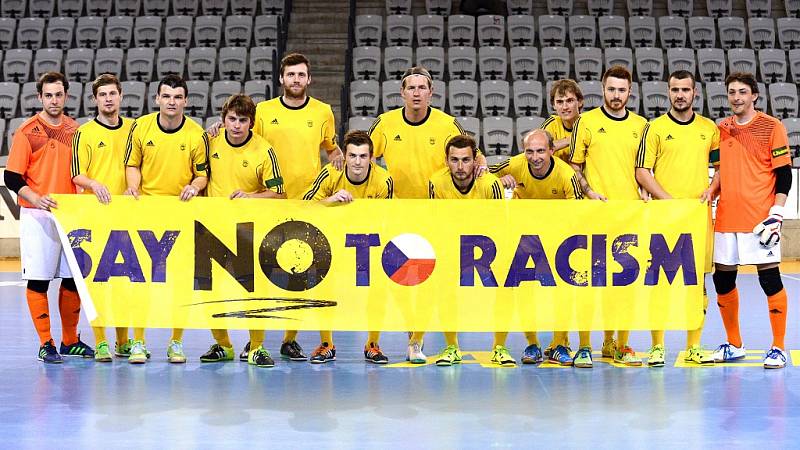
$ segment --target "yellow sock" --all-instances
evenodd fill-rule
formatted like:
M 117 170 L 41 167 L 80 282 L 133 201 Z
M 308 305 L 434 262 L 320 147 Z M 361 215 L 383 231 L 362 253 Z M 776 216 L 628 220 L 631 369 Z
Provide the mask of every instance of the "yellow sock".
M 260 346 L 262 346 L 264 341 L 265 335 L 265 330 L 249 330 L 250 342 L 250 347 L 251 351 L 256 349 Z
M 212 329 L 211 332 L 213 337 L 220 346 L 229 348 L 233 346 L 230 340 L 227 330 L 223 329 Z
M 664 345 L 665 335 L 665 331 L 661 330 L 653 330 L 651 331 L 651 335 L 652 345 L 654 346 L 659 345 L 663 347 Z
M 412 332 L 412 335 L 410 339 L 409 338 L 410 342 L 413 342 L 422 343 L 424 338 L 425 332 L 423 331 L 414 331 L 416 332 Z
M 285 343 L 287 342 L 296 341 L 296 339 L 298 332 L 297 330 L 286 330 L 284 336 L 283 341 L 281 341 Z
M 589 331 L 580 331 L 578 332 L 579 336 L 579 347 L 587 347 L 591 348 L 591 332 Z
M 494 348 L 499 345 L 504 347 L 508 333 L 509 332 L 495 332 L 494 335 L 494 342 L 492 348 Z
M 322 330 L 321 329 L 320 334 L 321 343 L 328 343 L 330 347 L 333 347 L 333 340 L 332 331 L 330 330 Z
M 106 341 L 105 328 L 103 327 L 92 327 L 92 329 L 95 339 L 95 347 L 101 343 L 101 342 Z
M 604 331 L 604 343 L 607 342 L 609 342 L 614 339 L 614 331 L 612 330 L 608 330 Z
M 459 346 L 458 341 L 458 337 L 457 332 L 444 332 L 445 342 L 447 346 L 453 345 L 458 348 Z
M 134 341 L 135 339 L 144 343 L 145 341 L 145 328 L 133 328 Z
M 628 345 L 628 340 L 630 332 L 626 330 L 618 330 L 617 333 L 617 337 L 618 349 L 620 349 Z
M 568 332 L 564 331 L 553 331 L 553 338 L 551 342 L 548 346 L 548 348 L 554 348 L 559 345 L 563 346 L 568 347 Z
M 378 345 L 379 338 L 380 336 L 380 332 L 378 331 L 369 331 L 368 334 L 367 341 L 365 345 L 365 348 L 369 347 L 370 343 L 374 343 L 377 347 Z
M 525 337 L 527 340 L 528 345 L 535 345 L 539 346 L 539 342 L 537 333 L 532 331 L 530 331 L 524 333 Z
M 116 343 L 120 345 L 124 344 L 127 342 L 128 338 L 128 328 L 126 327 L 117 327 L 116 329 L 115 327 L 116 337 Z
M 701 339 L 708 303 L 708 297 L 704 292 L 704 297 L 703 318 L 699 327 L 695 330 L 691 330 L 687 331 L 687 350 L 694 346 L 700 346 Z
M 171 340 L 178 341 L 182 341 L 183 332 L 184 330 L 183 329 L 175 328 L 172 332 Z

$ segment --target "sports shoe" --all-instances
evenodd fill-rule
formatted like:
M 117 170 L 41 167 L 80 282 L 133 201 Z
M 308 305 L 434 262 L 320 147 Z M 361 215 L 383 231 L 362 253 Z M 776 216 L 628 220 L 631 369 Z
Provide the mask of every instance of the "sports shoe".
M 649 367 L 663 367 L 665 364 L 665 350 L 664 346 L 660 345 L 654 345 L 649 351 L 647 362 Z
M 570 350 L 562 345 L 557 345 L 553 350 L 548 358 L 548 362 L 558 364 L 562 366 L 569 366 L 573 365 L 573 361 L 570 354 Z
M 300 345 L 295 341 L 291 341 L 282 343 L 280 350 L 281 358 L 288 359 L 294 361 L 303 361 L 307 360 L 307 356 L 303 354 L 303 351 Z
M 128 362 L 132 364 L 143 364 L 147 361 L 149 352 L 147 350 L 143 341 L 138 340 L 134 340 L 129 352 Z
M 408 346 L 406 362 L 407 360 L 413 364 L 425 364 L 427 360 L 421 349 L 421 344 L 417 342 L 410 342 Z
M 786 363 L 786 356 L 785 352 L 781 349 L 777 347 L 773 346 L 767 353 L 764 362 L 764 368 L 771 369 L 784 368 Z
M 712 353 L 711 357 L 714 361 L 719 363 L 733 361 L 745 358 L 746 354 L 746 350 L 744 346 L 740 347 L 733 346 L 733 345 L 727 342 L 722 344 Z
M 90 347 L 84 343 L 80 339 L 80 335 L 78 335 L 78 341 L 70 345 L 65 345 L 62 341 L 59 352 L 62 356 L 78 357 L 87 358 L 94 358 L 96 352 Z
M 172 340 L 169 345 L 167 350 L 168 362 L 173 363 L 186 363 L 186 357 L 183 350 L 183 346 L 182 341 L 176 340 Z
M 335 356 L 336 352 L 335 346 L 329 346 L 327 342 L 317 347 L 309 359 L 310 363 L 315 364 L 321 364 L 336 360 Z
M 224 347 L 218 344 L 213 344 L 207 352 L 200 357 L 200 362 L 217 362 L 232 361 L 234 358 L 234 351 L 232 347 Z
M 627 366 L 641 366 L 642 362 L 640 358 L 637 357 L 633 349 L 629 346 L 626 346 L 621 349 L 616 351 L 614 358 L 614 362 L 623 364 Z
M 247 360 L 248 364 L 254 365 L 258 367 L 274 367 L 275 364 L 269 352 L 261 346 L 249 352 Z
M 592 368 L 593 366 L 591 347 L 585 346 L 584 347 L 580 347 L 573 358 L 573 366 L 577 368 Z
M 709 352 L 704 351 L 699 345 L 695 345 L 688 349 L 685 356 L 684 361 L 687 362 L 692 362 L 698 364 L 713 364 L 714 360 Z
M 95 353 L 94 358 L 96 362 L 111 362 L 113 358 L 110 352 L 108 343 L 106 341 L 102 341 L 97 345 Z
M 501 345 L 496 345 L 491 358 L 491 362 L 503 366 L 507 366 L 516 365 L 516 361 L 510 354 L 507 348 Z
M 242 352 L 240 353 L 239 358 L 240 361 L 249 362 L 250 346 L 250 342 L 248 341 L 245 346 Z
M 544 349 L 543 354 L 543 358 L 545 359 L 549 359 L 552 354 L 554 350 L 552 347 L 548 347 Z
M 50 364 L 62 363 L 63 359 L 61 355 L 57 352 L 53 341 L 49 340 L 42 345 L 39 350 L 37 358 L 40 361 Z
M 601 356 L 605 358 L 613 358 L 617 351 L 617 344 L 615 340 L 611 339 L 610 341 L 604 341 L 601 350 Z
M 374 344 L 375 343 L 370 343 L 369 347 L 365 347 L 364 354 L 365 360 L 371 362 L 375 364 L 388 364 L 388 359 L 382 352 L 379 346 Z
M 540 348 L 537 344 L 531 344 L 524 349 L 523 354 L 521 360 L 523 364 L 535 364 L 543 362 L 543 357 L 542 352 Z
M 458 348 L 454 345 L 449 345 L 443 350 L 437 358 L 436 363 L 437 366 L 450 366 L 454 364 L 459 364 L 462 360 L 462 356 Z
M 115 349 L 114 354 L 118 357 L 126 357 L 130 356 L 130 350 L 133 345 L 134 341 L 133 339 L 128 339 L 126 342 L 120 345 L 119 343 L 115 343 Z

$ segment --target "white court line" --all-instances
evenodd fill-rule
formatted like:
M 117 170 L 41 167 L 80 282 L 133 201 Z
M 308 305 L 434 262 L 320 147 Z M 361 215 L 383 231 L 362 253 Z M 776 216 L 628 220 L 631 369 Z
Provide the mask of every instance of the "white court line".
M 6 281 L 0 282 L 0 287 L 6 287 L 11 286 L 20 287 L 24 287 L 28 284 L 27 283 L 26 281 L 20 281 Z
M 790 279 L 796 281 L 800 281 L 800 278 L 787 275 L 783 274 L 781 274 L 781 277 L 784 278 Z

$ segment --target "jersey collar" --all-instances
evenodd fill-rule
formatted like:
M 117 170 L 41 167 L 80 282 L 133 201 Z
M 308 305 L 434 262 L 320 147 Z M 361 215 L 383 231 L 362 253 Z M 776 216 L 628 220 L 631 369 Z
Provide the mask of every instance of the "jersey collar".
M 307 95 L 306 94 L 306 99 L 304 103 L 302 105 L 295 107 L 289 105 L 284 102 L 283 96 L 280 96 L 279 99 L 280 103 L 286 108 L 292 110 L 298 110 L 302 109 L 308 105 L 310 101 L 311 97 Z
M 553 156 L 551 156 L 550 161 L 550 166 L 548 170 L 544 176 L 540 177 L 536 176 L 532 171 L 529 163 L 527 164 L 528 170 L 531 176 L 535 179 L 539 180 L 543 180 L 545 179 L 553 172 L 555 164 L 555 161 Z
M 160 113 L 157 113 L 156 120 L 157 125 L 160 130 L 164 133 L 168 134 L 172 134 L 178 132 L 184 125 L 187 119 L 185 115 L 182 118 L 181 124 L 176 128 L 171 130 L 166 130 L 161 126 L 159 118 L 160 118 Z
M 99 125 L 109 130 L 116 130 L 120 129 L 123 125 L 123 118 L 121 117 L 118 118 L 118 125 L 114 127 L 105 124 L 100 121 L 99 121 L 97 117 L 96 116 L 93 120 Z
M 229 141 L 227 134 L 227 130 L 225 130 L 224 133 L 226 143 L 231 147 L 235 148 L 239 148 L 244 146 L 249 142 L 253 135 L 252 129 L 251 131 L 250 129 L 247 138 L 241 143 L 237 145 L 234 144 Z
M 622 118 L 615 117 L 611 115 L 605 110 L 604 106 L 599 107 L 605 116 L 610 119 L 616 121 L 623 121 L 627 119 L 629 115 L 629 111 L 625 107 L 625 114 Z
M 693 111 L 692 115 L 689 120 L 684 122 L 679 120 L 671 114 L 671 111 L 667 111 L 667 116 L 675 123 L 679 125 L 688 125 L 692 123 L 694 120 L 696 115 Z
M 474 175 L 472 180 L 465 191 L 462 191 L 455 182 L 455 181 L 452 176 L 452 172 L 451 175 L 451 181 L 458 192 L 459 192 L 463 195 L 467 195 L 470 192 L 474 185 L 476 180 L 476 176 L 475 178 Z
M 401 114 L 405 123 L 411 126 L 418 126 L 422 125 L 427 121 L 431 114 L 431 109 L 433 109 L 429 106 L 427 110 L 427 112 L 425 116 L 421 121 L 417 122 L 412 122 L 407 119 L 405 115 L 405 107 L 401 107 Z
M 357 186 L 361 185 L 365 183 L 369 180 L 371 174 L 372 164 L 371 162 L 368 166 L 368 172 L 366 177 L 360 182 L 355 182 L 349 178 L 348 173 L 347 175 L 346 165 L 345 168 L 344 173 L 346 178 L 351 185 Z

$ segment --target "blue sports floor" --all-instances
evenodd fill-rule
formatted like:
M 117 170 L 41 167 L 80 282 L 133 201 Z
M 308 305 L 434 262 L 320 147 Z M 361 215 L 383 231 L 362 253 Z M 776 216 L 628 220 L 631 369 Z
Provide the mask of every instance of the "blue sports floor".
M 119 359 L 109 365 L 71 358 L 61 365 L 46 366 L 36 360 L 37 343 L 21 286 L 0 286 L 0 448 L 226 448 L 230 447 L 344 449 L 429 448 L 433 449 L 488 448 L 707 448 L 720 445 L 728 448 L 800 448 L 800 369 L 790 361 L 785 370 L 764 370 L 761 365 L 764 351 L 771 342 L 766 302 L 754 275 L 739 274 L 740 316 L 745 344 L 753 353 L 746 361 L 732 365 L 682 367 L 677 355 L 686 342 L 684 332 L 667 332 L 668 365 L 663 368 L 617 368 L 596 359 L 593 370 L 540 366 L 488 367 L 491 333 L 460 335 L 463 352 L 474 351 L 460 367 L 378 367 L 362 361 L 363 333 L 336 333 L 337 361 L 323 365 L 278 360 L 274 369 L 259 369 L 240 362 L 201 364 L 198 358 L 212 342 L 208 330 L 188 330 L 184 340 L 190 361 L 187 365 L 168 365 L 165 353 L 169 330 L 151 330 L 147 338 L 154 358 L 145 366 L 132 366 Z M 787 345 L 800 350 L 798 301 L 800 276 L 784 277 L 790 300 Z M 706 348 L 713 348 L 725 339 L 715 300 L 712 295 L 703 340 Z M 390 332 L 381 341 L 392 363 L 400 363 L 405 355 L 406 335 Z M 631 341 L 636 351 L 646 352 L 650 344 L 649 332 L 633 332 Z M 426 353 L 431 357 L 442 347 L 442 335 L 434 332 L 426 340 Z M 517 359 L 526 344 L 521 333 L 513 333 L 507 343 Z M 317 333 L 302 332 L 298 340 L 309 354 L 318 341 Z M 266 345 L 277 356 L 281 332 L 268 332 Z M 60 342 L 58 315 L 51 300 L 55 341 Z M 248 338 L 237 330 L 232 336 L 238 352 Z M 82 318 L 81 327 L 86 342 L 94 343 L 88 324 Z M 0 282 L 18 281 L 18 273 L 0 273 Z M 603 337 L 593 332 L 593 345 L 598 351 Z M 551 334 L 542 332 L 540 338 L 545 345 Z M 792 358 L 800 365 L 800 351 Z

